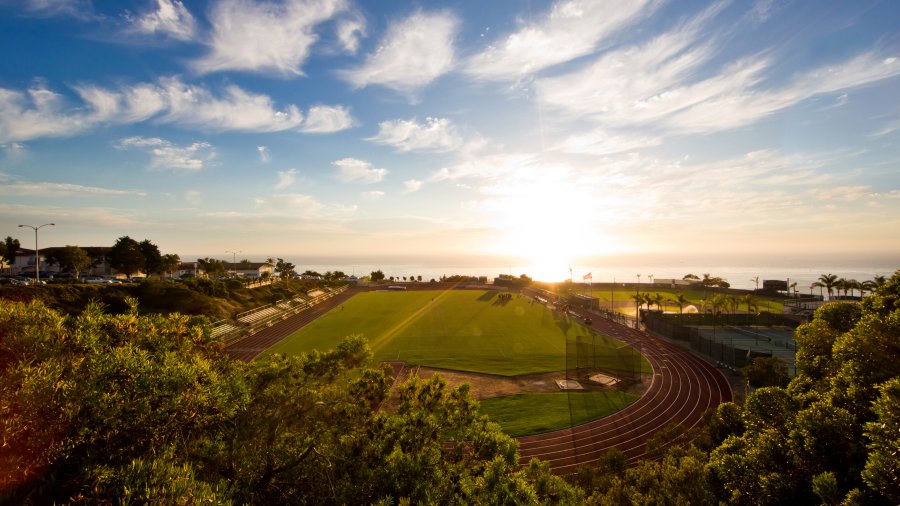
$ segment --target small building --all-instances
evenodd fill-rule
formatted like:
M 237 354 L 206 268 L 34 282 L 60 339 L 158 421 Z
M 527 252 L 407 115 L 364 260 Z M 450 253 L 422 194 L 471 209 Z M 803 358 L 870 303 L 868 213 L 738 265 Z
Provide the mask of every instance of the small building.
M 653 285 L 658 285 L 665 286 L 671 288 L 682 286 L 690 286 L 694 284 L 699 283 L 699 281 L 693 281 L 681 279 L 677 279 L 673 278 L 672 279 L 662 278 L 653 278 Z
M 266 277 L 266 274 L 271 277 L 274 273 L 274 267 L 272 264 L 265 262 L 246 262 L 230 263 L 226 262 L 225 266 L 227 272 L 232 273 L 239 277 L 251 278 L 256 279 Z

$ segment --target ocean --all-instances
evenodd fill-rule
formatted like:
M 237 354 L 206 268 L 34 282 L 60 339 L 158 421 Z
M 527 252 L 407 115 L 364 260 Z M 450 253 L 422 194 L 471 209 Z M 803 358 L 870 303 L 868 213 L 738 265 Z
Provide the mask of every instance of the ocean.
M 501 274 L 519 275 L 525 274 L 538 281 L 558 282 L 569 278 L 577 282 L 612 283 L 649 283 L 651 279 L 681 279 L 687 274 L 694 274 L 702 278 L 704 274 L 725 279 L 733 288 L 756 289 L 756 277 L 761 288 L 764 280 L 785 280 L 789 284 L 797 283 L 796 290 L 801 293 L 820 293 L 809 286 L 824 274 L 833 274 L 843 278 L 861 281 L 870 280 L 879 275 L 890 277 L 900 266 L 900 262 L 880 261 L 855 265 L 845 262 L 807 262 L 806 266 L 791 262 L 784 265 L 768 262 L 757 265 L 743 265 L 735 266 L 681 263 L 676 264 L 631 262 L 625 265 L 596 261 L 589 263 L 574 263 L 570 266 L 536 266 L 522 261 L 503 264 L 476 259 L 472 261 L 439 259 L 396 259 L 386 258 L 375 260 L 336 259 L 331 262 L 318 258 L 286 258 L 295 264 L 298 274 L 308 270 L 322 273 L 329 271 L 341 271 L 361 277 L 380 269 L 386 276 L 401 280 L 421 277 L 423 281 L 454 275 L 485 276 L 491 279 Z

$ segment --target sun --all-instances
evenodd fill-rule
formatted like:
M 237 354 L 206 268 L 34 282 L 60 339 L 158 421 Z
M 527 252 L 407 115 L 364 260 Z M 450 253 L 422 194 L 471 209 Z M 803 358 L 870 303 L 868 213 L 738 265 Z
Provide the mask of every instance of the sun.
M 525 273 L 534 279 L 544 281 L 561 281 L 570 277 L 570 270 L 574 261 L 580 258 L 614 252 L 617 248 L 605 231 L 599 219 L 601 215 L 596 202 L 587 190 L 563 181 L 549 178 L 528 183 L 520 181 L 511 184 L 486 202 L 490 222 L 496 233 L 489 248 L 492 253 L 521 259 L 523 266 L 529 270 Z

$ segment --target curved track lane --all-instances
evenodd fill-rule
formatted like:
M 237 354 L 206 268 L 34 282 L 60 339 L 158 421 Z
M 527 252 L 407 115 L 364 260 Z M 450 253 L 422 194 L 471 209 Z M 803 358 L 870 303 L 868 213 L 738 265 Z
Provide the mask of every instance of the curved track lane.
M 564 474 L 575 472 L 578 467 L 596 462 L 605 451 L 615 448 L 624 453 L 630 463 L 646 456 L 645 443 L 658 431 L 669 424 L 677 424 L 690 429 L 701 423 L 703 413 L 710 408 L 731 400 L 732 394 L 728 381 L 718 369 L 687 351 L 651 335 L 607 320 L 598 319 L 590 326 L 602 333 L 621 340 L 640 350 L 653 367 L 653 377 L 650 386 L 642 397 L 626 408 L 612 415 L 568 429 L 518 438 L 520 460 L 524 463 L 534 457 L 549 462 L 555 473 Z

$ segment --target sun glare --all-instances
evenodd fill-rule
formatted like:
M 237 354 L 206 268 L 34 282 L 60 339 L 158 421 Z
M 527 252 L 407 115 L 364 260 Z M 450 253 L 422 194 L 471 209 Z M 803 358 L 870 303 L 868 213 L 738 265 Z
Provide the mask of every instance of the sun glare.
M 519 181 L 506 186 L 484 204 L 498 233 L 491 249 L 491 253 L 520 258 L 527 267 L 527 274 L 536 280 L 549 281 L 559 281 L 570 277 L 569 269 L 574 261 L 579 258 L 616 252 L 618 248 L 605 232 L 597 200 L 587 189 L 568 183 L 564 183 L 551 175 L 526 182 Z

